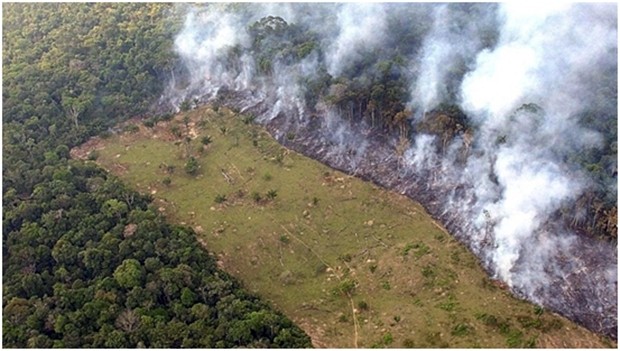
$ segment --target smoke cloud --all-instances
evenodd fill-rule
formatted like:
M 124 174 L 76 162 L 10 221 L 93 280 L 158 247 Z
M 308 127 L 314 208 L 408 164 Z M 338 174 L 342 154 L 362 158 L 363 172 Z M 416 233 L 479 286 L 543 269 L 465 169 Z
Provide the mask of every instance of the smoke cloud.
M 359 4 L 347 3 L 338 12 L 337 19 L 338 34 L 333 42 L 327 48 L 327 53 L 326 62 L 330 75 L 337 76 L 342 73 L 343 67 L 362 60 L 365 53 L 369 52 L 378 47 L 382 44 L 382 39 L 385 35 L 386 28 L 384 7 L 380 4 L 374 3 L 365 3 Z
M 253 114 L 282 141 L 289 130 L 301 136 L 291 145 L 332 165 L 361 174 L 422 200 L 481 260 L 492 275 L 508 284 L 516 294 L 551 308 L 598 331 L 617 336 L 617 251 L 615 245 L 579 236 L 557 216 L 595 185 L 590 175 L 571 161 L 581 150 L 601 150 L 610 145 L 604 135 L 583 123 L 582 116 L 590 112 L 602 119 L 617 119 L 617 12 L 614 4 L 536 4 L 491 4 L 245 4 L 241 6 L 209 6 L 191 9 L 174 45 L 185 64 L 186 77 L 173 81 L 162 101 L 176 108 L 188 98 L 206 101 L 220 98 L 228 93 L 226 102 Z M 376 137 L 376 128 L 368 120 L 368 114 L 354 102 L 336 104 L 332 101 L 347 101 L 346 90 L 351 87 L 376 87 L 379 72 L 407 81 L 406 106 L 417 113 L 409 121 L 411 146 L 399 156 L 395 155 L 396 138 Z M 447 139 L 417 130 L 415 124 L 446 103 L 457 105 L 465 113 L 469 130 Z M 260 57 L 249 26 L 267 16 L 282 18 L 266 22 L 264 43 L 278 52 L 272 57 Z M 280 28 L 312 38 L 313 46 L 303 46 Z M 608 191 L 617 198 L 615 174 Z M 400 58 L 397 64 L 388 62 L 395 51 Z M 293 47 L 295 51 L 280 49 L 280 42 Z M 393 170 L 380 166 L 398 164 Z

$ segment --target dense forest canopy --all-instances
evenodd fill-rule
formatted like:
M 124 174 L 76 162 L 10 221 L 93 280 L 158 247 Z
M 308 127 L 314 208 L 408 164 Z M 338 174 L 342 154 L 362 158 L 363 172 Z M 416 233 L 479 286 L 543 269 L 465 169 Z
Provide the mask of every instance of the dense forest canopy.
M 175 7 L 168 4 L 49 3 L 45 4 L 3 4 L 3 345 L 7 347 L 96 347 L 101 348 L 156 347 L 161 348 L 184 347 L 202 348 L 225 347 L 309 347 L 310 339 L 289 320 L 260 300 L 244 291 L 238 282 L 217 268 L 214 259 L 201 248 L 191 230 L 166 224 L 148 198 L 132 191 L 98 167 L 69 159 L 69 150 L 93 135 L 104 132 L 119 121 L 145 113 L 161 93 L 177 62 L 172 50 L 173 37 L 180 25 Z

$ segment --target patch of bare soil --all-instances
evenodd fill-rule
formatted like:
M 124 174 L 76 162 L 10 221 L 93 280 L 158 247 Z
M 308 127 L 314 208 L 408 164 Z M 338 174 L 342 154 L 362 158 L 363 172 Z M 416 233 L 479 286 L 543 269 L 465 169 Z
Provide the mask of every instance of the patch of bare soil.
M 75 159 L 79 159 L 84 160 L 88 158 L 88 156 L 92 151 L 105 149 L 104 141 L 99 137 L 94 137 L 89 140 L 83 144 L 77 146 L 70 150 L 70 156 Z
M 312 321 L 303 319 L 305 320 L 296 320 L 295 322 L 311 339 L 312 345 L 316 348 L 327 348 L 330 346 L 321 341 L 325 339 L 325 331 L 320 325 L 319 321 Z

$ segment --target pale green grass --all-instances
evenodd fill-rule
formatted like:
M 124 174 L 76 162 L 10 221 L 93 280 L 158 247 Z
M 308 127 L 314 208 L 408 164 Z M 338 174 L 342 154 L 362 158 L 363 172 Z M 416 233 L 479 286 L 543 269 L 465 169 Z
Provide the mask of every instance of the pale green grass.
M 138 134 L 114 136 L 104 142 L 98 162 L 144 192 L 153 194 L 158 205 L 171 220 L 194 227 L 204 245 L 216 256 L 223 268 L 240 279 L 248 289 L 265 298 L 299 324 L 313 339 L 316 347 L 355 347 L 377 347 L 449 347 L 564 346 L 605 347 L 600 338 L 549 312 L 537 316 L 533 305 L 519 300 L 491 284 L 473 256 L 432 221 L 420 205 L 408 199 L 346 175 L 283 148 L 257 126 L 243 124 L 240 117 L 223 108 L 219 113 L 203 108 L 187 113 L 198 136 L 189 143 L 200 164 L 199 174 L 191 177 L 184 172 L 185 147 L 162 139 L 173 123 L 184 133 L 188 132 L 182 122 L 183 113 L 169 124 L 159 124 L 154 131 L 142 127 Z M 337 291 L 347 281 L 356 283 L 350 296 L 356 309 L 354 315 L 349 297 Z M 201 152 L 201 137 L 209 134 L 213 142 Z M 175 165 L 175 173 L 168 175 L 159 165 Z M 265 200 L 269 190 L 278 192 L 274 200 Z M 217 195 L 226 196 L 226 202 L 216 203 Z M 171 184 L 165 187 L 161 181 L 170 176 Z M 263 199 L 257 203 L 252 197 L 254 192 Z

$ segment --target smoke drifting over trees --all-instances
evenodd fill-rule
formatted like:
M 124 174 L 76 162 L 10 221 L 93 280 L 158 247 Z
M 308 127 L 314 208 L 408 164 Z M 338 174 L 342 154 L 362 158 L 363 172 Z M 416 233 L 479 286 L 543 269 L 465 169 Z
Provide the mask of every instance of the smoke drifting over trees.
M 425 190 L 436 192 L 445 216 L 460 221 L 454 233 L 480 257 L 489 271 L 522 296 L 552 308 L 599 331 L 616 336 L 617 320 L 617 252 L 614 244 L 617 231 L 617 10 L 614 4 L 538 4 L 534 6 L 511 4 L 272 4 L 212 5 L 189 9 L 185 25 L 176 40 L 176 50 L 185 63 L 185 73 L 172 82 L 161 102 L 177 106 L 188 100 L 222 100 L 256 114 L 257 121 L 267 124 L 277 119 L 276 138 L 290 131 L 317 130 L 327 158 L 355 173 L 361 163 L 379 155 L 369 144 L 378 133 L 382 148 L 395 150 L 398 136 L 406 147 L 392 173 L 413 184 L 423 179 Z M 576 232 L 595 233 L 614 237 L 611 242 L 595 241 Z

